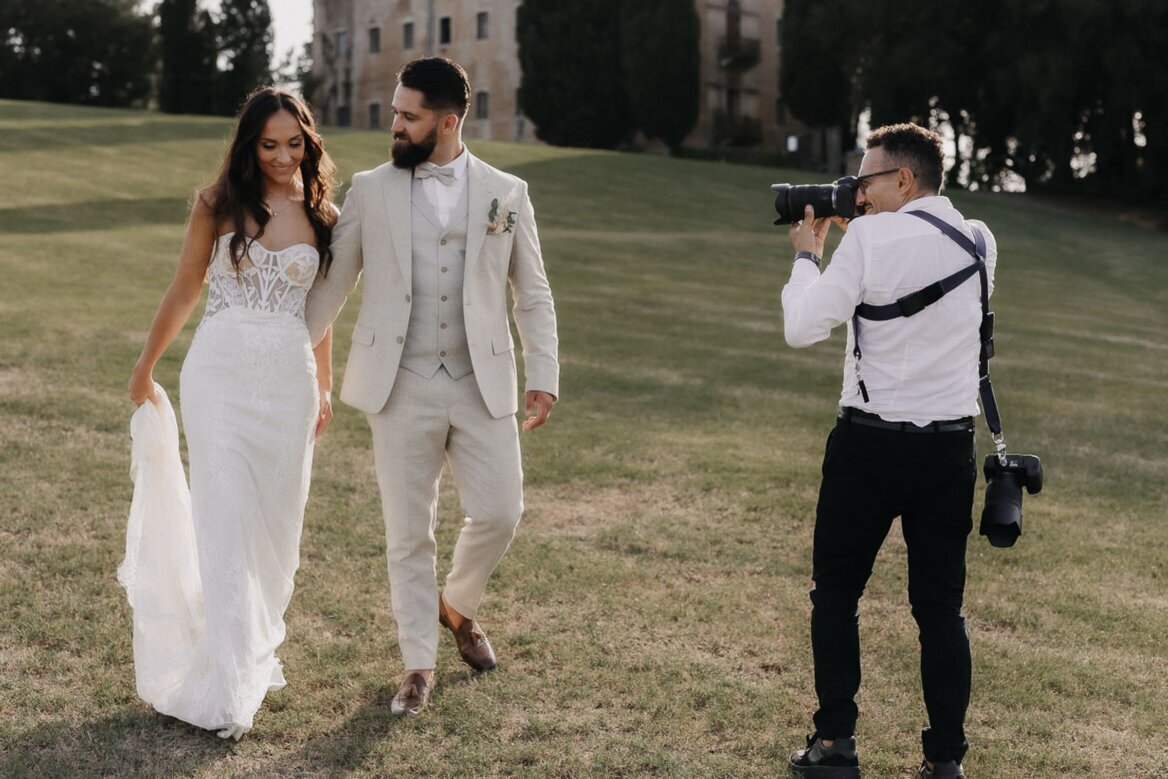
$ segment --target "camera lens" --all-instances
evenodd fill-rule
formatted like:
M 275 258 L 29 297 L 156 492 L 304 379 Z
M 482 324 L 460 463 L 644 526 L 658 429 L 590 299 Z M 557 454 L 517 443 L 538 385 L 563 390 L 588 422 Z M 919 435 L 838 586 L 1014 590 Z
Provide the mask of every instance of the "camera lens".
M 776 184 L 771 187 L 776 193 L 775 207 L 778 217 L 774 224 L 789 224 L 803 219 L 805 207 L 810 204 L 814 209 L 816 217 L 824 217 L 838 214 L 834 201 L 835 185 L 802 185 Z
M 1009 471 L 1001 471 L 993 475 L 988 481 L 979 532 L 987 537 L 993 547 L 1012 547 L 1021 533 L 1022 507 L 1022 487 L 1015 474 Z

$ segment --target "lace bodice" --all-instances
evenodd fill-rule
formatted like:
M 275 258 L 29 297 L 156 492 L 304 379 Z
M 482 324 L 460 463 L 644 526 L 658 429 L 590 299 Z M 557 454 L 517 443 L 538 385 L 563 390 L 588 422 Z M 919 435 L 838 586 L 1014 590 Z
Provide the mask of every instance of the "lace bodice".
M 208 272 L 209 291 L 204 320 L 228 308 L 244 308 L 267 313 L 288 313 L 303 321 L 307 294 L 316 275 L 319 264 L 319 254 L 314 246 L 304 243 L 295 244 L 278 251 L 269 251 L 257 241 L 252 241 L 237 273 L 231 262 L 230 241 L 233 233 L 229 232 L 218 237 Z

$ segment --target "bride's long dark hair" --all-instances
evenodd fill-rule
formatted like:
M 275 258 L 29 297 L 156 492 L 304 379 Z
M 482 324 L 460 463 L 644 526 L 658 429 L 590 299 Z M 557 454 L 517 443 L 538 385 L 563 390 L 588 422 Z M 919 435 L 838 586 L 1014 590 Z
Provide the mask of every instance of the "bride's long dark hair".
M 305 212 L 315 235 L 322 273 L 326 272 L 331 260 L 330 242 L 332 230 L 337 218 L 333 203 L 335 166 L 325 149 L 311 112 L 303 101 L 295 95 L 267 85 L 252 92 L 242 107 L 229 148 L 214 182 L 200 194 L 211 209 L 215 225 L 231 224 L 234 231 L 229 247 L 232 264 L 238 270 L 251 242 L 260 238 L 273 214 L 264 202 L 263 175 L 257 158 L 256 143 L 268 119 L 283 108 L 297 118 L 303 133 L 304 156 L 299 167 L 303 186 Z M 246 234 L 246 216 L 250 216 L 259 227 L 254 237 Z

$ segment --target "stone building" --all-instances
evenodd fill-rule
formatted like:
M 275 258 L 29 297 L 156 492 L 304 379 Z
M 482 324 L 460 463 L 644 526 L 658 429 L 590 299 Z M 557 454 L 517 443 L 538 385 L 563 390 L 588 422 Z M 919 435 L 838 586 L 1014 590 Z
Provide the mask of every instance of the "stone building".
M 530 125 L 518 111 L 517 92 L 521 76 L 515 32 L 517 0 L 314 0 L 313 60 L 320 85 L 315 106 L 325 124 L 381 129 L 387 128 L 398 68 L 415 57 L 435 55 L 449 57 L 465 67 L 475 93 L 463 133 L 470 138 L 527 141 L 535 139 Z
M 324 124 L 384 129 L 388 124 L 396 72 L 402 63 L 419 56 L 441 55 L 461 63 L 467 71 L 475 94 L 464 132 L 468 138 L 536 142 L 534 127 L 520 112 L 517 96 L 521 75 L 516 37 L 516 11 L 522 0 L 314 0 L 314 63 L 321 86 L 315 101 Z M 699 118 L 685 145 L 701 148 L 750 147 L 774 151 L 802 153 L 814 139 L 801 124 L 789 117 L 778 89 L 783 0 L 694 0 L 701 24 L 701 85 Z

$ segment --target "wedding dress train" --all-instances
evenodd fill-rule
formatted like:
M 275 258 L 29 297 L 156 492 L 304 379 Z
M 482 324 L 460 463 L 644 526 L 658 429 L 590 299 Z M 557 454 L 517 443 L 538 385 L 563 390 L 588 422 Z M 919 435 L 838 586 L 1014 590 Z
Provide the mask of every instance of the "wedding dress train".
M 135 670 L 138 694 L 159 712 L 236 739 L 249 729 L 266 693 L 285 685 L 281 663 L 274 653 L 285 637 L 284 613 L 291 598 L 309 482 L 318 399 L 314 357 L 304 321 L 305 298 L 318 269 L 317 249 L 301 243 L 273 253 L 253 241 L 238 274 L 228 258 L 229 234 L 219 237 L 208 273 L 210 287 L 206 311 L 192 341 L 180 375 L 180 400 L 190 466 L 189 492 L 179 456 L 177 422 L 166 393 L 156 386 L 157 402 L 142 404 L 131 419 L 133 496 L 127 531 L 126 556 L 118 572 L 133 610 Z

